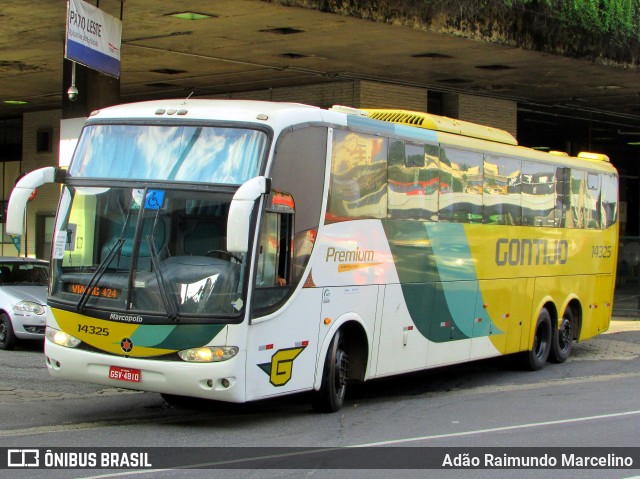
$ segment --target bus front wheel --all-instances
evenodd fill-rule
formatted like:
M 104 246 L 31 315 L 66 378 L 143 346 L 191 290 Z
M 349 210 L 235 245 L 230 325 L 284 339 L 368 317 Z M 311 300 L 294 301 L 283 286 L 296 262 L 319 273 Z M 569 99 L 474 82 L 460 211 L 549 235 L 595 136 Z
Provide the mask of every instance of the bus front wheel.
M 193 408 L 195 403 L 198 401 L 196 398 L 165 393 L 160 393 L 161 397 L 163 398 L 165 402 L 171 406 L 179 408 Z
M 540 312 L 536 323 L 533 344 L 531 350 L 522 353 L 523 365 L 527 370 L 536 371 L 541 369 L 545 366 L 550 353 L 553 333 L 550 314 L 546 308 L 542 308 Z
M 326 413 L 335 412 L 339 410 L 343 405 L 346 391 L 347 379 L 348 356 L 345 349 L 346 339 L 344 333 L 340 330 L 338 330 L 332 340 L 328 350 L 324 365 L 321 387 L 319 391 L 314 392 L 314 396 L 312 404 L 314 411 Z

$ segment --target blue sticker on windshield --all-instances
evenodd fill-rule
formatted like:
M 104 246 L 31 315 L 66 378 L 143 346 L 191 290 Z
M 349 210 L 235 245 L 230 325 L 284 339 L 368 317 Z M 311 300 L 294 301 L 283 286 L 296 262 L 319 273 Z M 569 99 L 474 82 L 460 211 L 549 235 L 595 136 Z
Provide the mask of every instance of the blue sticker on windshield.
M 148 190 L 146 195 L 145 202 L 145 209 L 156 210 L 161 208 L 163 204 L 165 192 L 161 190 Z

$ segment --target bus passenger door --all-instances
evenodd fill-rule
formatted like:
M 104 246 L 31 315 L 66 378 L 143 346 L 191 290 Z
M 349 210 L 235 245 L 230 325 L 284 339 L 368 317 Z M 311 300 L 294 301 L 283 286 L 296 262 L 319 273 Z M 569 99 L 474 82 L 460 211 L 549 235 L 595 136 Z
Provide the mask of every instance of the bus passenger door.
M 251 307 L 252 315 L 248 330 L 246 385 L 247 400 L 263 398 L 309 389 L 313 386 L 318 348 L 317 337 L 321 308 L 321 288 L 300 288 L 300 277 L 295 275 L 292 263 L 293 253 L 293 201 L 290 195 L 273 190 L 261 222 L 255 261 L 256 268 Z

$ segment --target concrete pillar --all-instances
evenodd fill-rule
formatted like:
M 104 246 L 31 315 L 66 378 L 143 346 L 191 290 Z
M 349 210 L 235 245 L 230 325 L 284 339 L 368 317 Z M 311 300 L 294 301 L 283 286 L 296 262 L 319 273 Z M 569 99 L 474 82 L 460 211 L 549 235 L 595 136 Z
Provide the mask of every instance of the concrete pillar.
M 78 96 L 75 101 L 71 101 L 67 93 L 72 82 L 72 74 L 73 62 L 63 58 L 64 65 L 63 72 L 63 81 L 62 88 L 63 92 L 62 113 L 62 119 L 86 117 L 94 110 L 119 103 L 120 99 L 120 83 L 119 79 L 103 74 L 79 64 L 75 64 L 75 85 L 78 90 Z
M 79 64 L 75 64 L 75 86 L 78 92 L 77 98 L 73 101 L 69 98 L 68 91 L 72 84 L 73 71 L 73 62 L 63 58 L 62 109 L 62 117 L 60 129 L 60 155 L 58 165 L 64 167 L 68 166 L 85 119 L 95 110 L 120 103 L 120 80 L 111 76 L 103 74 Z

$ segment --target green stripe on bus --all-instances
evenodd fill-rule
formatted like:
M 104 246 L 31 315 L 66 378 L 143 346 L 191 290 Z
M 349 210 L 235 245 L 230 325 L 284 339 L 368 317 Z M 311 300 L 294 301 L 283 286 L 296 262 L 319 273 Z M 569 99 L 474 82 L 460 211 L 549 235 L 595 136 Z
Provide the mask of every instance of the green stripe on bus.
M 386 220 L 382 222 L 392 252 L 407 308 L 416 327 L 423 336 L 434 342 L 443 342 L 476 337 L 487 336 L 492 328 L 497 329 L 484 309 L 473 261 L 463 225 L 447 223 L 425 223 L 417 221 Z
M 222 324 L 185 324 L 168 326 L 158 325 L 141 325 L 135 332 L 131 339 L 135 345 L 161 349 L 181 350 L 190 348 L 203 346 L 208 343 L 226 326 Z M 171 331 L 166 331 L 168 327 Z

